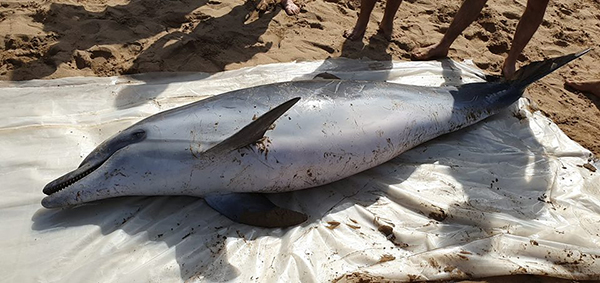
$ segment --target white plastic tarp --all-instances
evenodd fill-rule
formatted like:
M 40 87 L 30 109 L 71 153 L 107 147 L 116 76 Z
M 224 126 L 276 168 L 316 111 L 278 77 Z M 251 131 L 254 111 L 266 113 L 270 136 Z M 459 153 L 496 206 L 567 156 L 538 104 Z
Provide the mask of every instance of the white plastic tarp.
M 282 81 L 308 79 L 321 72 L 328 72 L 344 79 L 377 80 L 434 86 L 482 81 L 483 73 L 471 65 L 449 61 L 433 62 L 381 62 L 337 59 L 317 62 L 273 64 L 213 74 L 144 74 L 131 77 L 77 78 L 0 83 L 0 90 L 0 242 L 0 282 L 166 282 L 189 281 L 288 282 L 324 282 L 349 278 L 343 275 L 400 280 L 468 278 L 528 273 L 579 279 L 600 279 L 600 172 L 595 172 L 591 153 L 564 135 L 554 123 L 537 112 L 531 113 L 525 99 L 500 114 L 468 128 L 425 143 L 378 167 L 323 187 L 269 196 L 274 203 L 310 215 L 307 223 L 286 229 L 263 229 L 234 223 L 207 206 L 202 199 L 190 197 L 131 197 L 106 200 L 74 208 L 48 210 L 40 205 L 43 185 L 76 167 L 89 152 L 106 138 L 143 118 L 161 111 L 234 89 Z

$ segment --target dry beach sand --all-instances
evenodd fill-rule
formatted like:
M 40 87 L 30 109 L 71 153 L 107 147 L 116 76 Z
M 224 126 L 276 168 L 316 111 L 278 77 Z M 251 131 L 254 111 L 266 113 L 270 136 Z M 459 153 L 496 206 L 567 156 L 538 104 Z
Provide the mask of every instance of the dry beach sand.
M 363 42 L 349 42 L 342 37 L 343 31 L 352 27 L 360 7 L 360 0 L 296 0 L 303 8 L 299 15 L 289 17 L 273 0 L 265 12 L 255 12 L 256 2 L 239 0 L 185 0 L 181 1 L 151 0 L 42 0 L 38 1 L 2 0 L 0 7 L 0 80 L 21 80 L 75 76 L 102 76 L 161 71 L 193 71 L 214 72 L 267 63 L 325 59 L 331 57 L 368 58 L 378 60 L 409 60 L 413 49 L 438 42 L 462 0 L 406 0 L 401 5 L 395 21 L 395 30 L 391 43 L 376 33 L 385 2 L 377 2 Z M 588 47 L 597 47 L 590 54 L 528 88 L 532 101 L 568 135 L 598 155 L 600 147 L 596 137 L 600 134 L 600 98 L 566 89 L 563 84 L 565 79 L 600 79 L 600 2 L 596 0 L 571 0 L 567 1 L 551 1 L 542 25 L 520 58 L 521 64 L 563 54 L 579 51 Z M 527 0 L 490 0 L 476 23 L 472 24 L 455 43 L 448 56 L 456 60 L 471 59 L 485 71 L 497 74 Z
M 342 57 L 382 60 L 409 60 L 414 49 L 436 43 L 443 35 L 462 0 L 406 0 L 402 4 L 395 20 L 395 29 L 391 43 L 376 33 L 377 23 L 382 17 L 385 2 L 377 2 L 363 42 L 351 42 L 342 37 L 343 32 L 353 26 L 360 8 L 360 0 L 296 0 L 303 8 L 298 16 L 287 16 L 275 1 L 261 13 L 255 11 L 256 2 L 239 0 L 40 0 L 36 1 L 0 0 L 0 80 L 44 79 L 75 76 L 107 76 L 148 72 L 216 72 L 261 64 Z M 600 155 L 600 98 L 566 89 L 563 84 L 566 79 L 600 79 L 600 0 L 570 0 L 566 1 L 551 1 L 542 25 L 522 55 L 519 64 L 574 52 L 590 47 L 596 48 L 582 59 L 575 61 L 527 89 L 533 106 L 552 119 L 570 137 L 595 153 Z M 526 0 L 489 0 L 488 4 L 476 22 L 470 26 L 454 44 L 448 56 L 456 60 L 472 59 L 477 66 L 489 73 L 498 74 Z M 356 281 L 370 279 L 360 276 Z

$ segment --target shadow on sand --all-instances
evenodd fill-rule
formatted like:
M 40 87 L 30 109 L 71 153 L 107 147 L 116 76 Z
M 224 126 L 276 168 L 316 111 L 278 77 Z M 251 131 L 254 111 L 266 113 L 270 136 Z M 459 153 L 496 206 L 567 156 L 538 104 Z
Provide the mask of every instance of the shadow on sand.
M 271 20 L 281 10 L 264 14 L 254 21 L 245 23 L 246 16 L 255 10 L 253 1 L 248 1 L 241 5 L 233 7 L 228 13 L 218 17 L 209 16 L 197 10 L 200 7 L 215 4 L 207 0 L 164 1 L 155 0 L 129 1 L 123 5 L 110 6 L 99 12 L 88 11 L 84 6 L 58 3 L 52 3 L 47 11 L 42 9 L 32 17 L 34 21 L 43 24 L 43 30 L 50 34 L 54 34 L 58 42 L 51 46 L 46 54 L 30 62 L 15 62 L 11 80 L 25 80 L 41 78 L 53 74 L 60 64 L 73 64 L 78 68 L 107 69 L 96 72 L 111 74 L 125 74 L 138 73 L 141 67 L 146 72 L 169 71 L 220 72 L 230 63 L 245 62 L 258 53 L 267 52 L 273 43 L 263 43 L 259 37 L 266 31 Z M 111 60 L 119 56 L 135 58 L 130 67 L 111 65 Z M 109 46 L 117 44 L 125 47 L 129 54 L 115 54 Z M 226 52 L 236 56 L 224 55 L 221 49 L 214 47 L 206 48 L 215 43 L 228 49 L 240 49 L 236 52 Z M 150 46 L 143 46 L 146 38 L 160 37 Z M 103 64 L 95 64 L 94 60 L 98 60 Z M 34 68 L 36 72 L 30 72 Z

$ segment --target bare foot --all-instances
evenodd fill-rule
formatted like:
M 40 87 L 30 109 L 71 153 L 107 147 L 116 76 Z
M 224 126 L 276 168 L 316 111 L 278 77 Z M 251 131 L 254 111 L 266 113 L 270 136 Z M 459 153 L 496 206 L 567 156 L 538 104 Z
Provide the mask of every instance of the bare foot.
M 283 0 L 282 3 L 283 8 L 289 16 L 296 15 L 300 13 L 300 8 L 292 1 L 294 0 Z
M 514 75 L 516 71 L 515 65 L 513 64 L 507 63 L 506 60 L 503 64 L 502 69 L 502 74 L 506 80 L 511 80 Z
M 267 0 L 262 0 L 257 4 L 256 9 L 256 10 L 261 11 L 263 12 L 267 10 L 269 6 L 269 4 Z
M 381 22 L 379 25 L 378 33 L 382 35 L 386 40 L 391 41 L 392 39 L 393 30 L 393 26 L 391 26 L 383 25 Z
M 590 93 L 596 96 L 600 97 L 600 80 L 596 81 L 582 81 L 578 82 L 574 81 L 567 81 L 564 85 L 579 91 Z
M 355 41 L 362 40 L 363 37 L 366 29 L 362 29 L 361 31 L 358 27 L 356 27 L 352 30 L 348 30 L 344 31 L 343 37 L 344 37 L 350 40 Z
M 415 60 L 429 60 L 442 58 L 447 57 L 448 52 L 448 48 L 441 46 L 439 43 L 434 45 L 418 49 L 417 51 L 412 54 L 412 58 Z

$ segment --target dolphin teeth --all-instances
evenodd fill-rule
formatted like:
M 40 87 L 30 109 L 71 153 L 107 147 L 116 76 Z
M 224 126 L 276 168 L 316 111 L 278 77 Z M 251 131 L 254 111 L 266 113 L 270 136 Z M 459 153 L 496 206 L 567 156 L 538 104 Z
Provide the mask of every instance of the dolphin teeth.
M 90 174 L 94 171 L 99 167 L 100 167 L 100 163 L 99 165 L 95 166 L 90 169 L 85 171 L 82 173 L 61 182 L 49 188 L 48 189 L 46 193 L 49 195 L 56 193 L 69 187 L 85 177 Z

